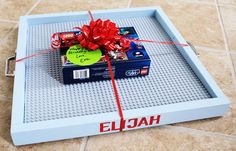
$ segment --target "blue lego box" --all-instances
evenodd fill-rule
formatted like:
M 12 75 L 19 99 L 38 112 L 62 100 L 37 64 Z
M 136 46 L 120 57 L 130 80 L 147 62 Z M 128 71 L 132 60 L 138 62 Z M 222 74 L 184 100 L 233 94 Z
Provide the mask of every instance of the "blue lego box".
M 149 74 L 150 66 L 151 61 L 144 47 L 141 43 L 131 42 L 131 46 L 130 50 L 126 52 L 114 51 L 109 52 L 109 56 L 114 76 L 115 79 L 122 78 L 127 78 L 145 76 Z M 65 47 L 61 49 L 60 48 L 61 66 L 63 78 L 63 83 L 68 84 L 86 82 L 103 80 L 110 79 L 109 71 L 108 68 L 107 63 L 104 52 L 101 51 L 102 53 L 97 62 L 93 64 L 89 65 L 80 65 L 72 63 L 68 58 L 67 54 L 69 48 Z M 119 34 L 128 38 L 137 39 L 139 38 L 134 28 L 135 27 L 120 27 L 119 30 Z M 74 31 L 73 34 L 81 34 L 80 31 Z M 63 42 L 62 45 L 63 47 Z

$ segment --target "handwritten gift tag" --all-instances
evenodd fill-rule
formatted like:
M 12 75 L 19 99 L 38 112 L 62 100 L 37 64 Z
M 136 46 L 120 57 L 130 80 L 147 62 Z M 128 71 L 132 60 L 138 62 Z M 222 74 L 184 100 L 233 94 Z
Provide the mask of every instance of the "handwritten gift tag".
M 86 66 L 91 65 L 99 61 L 102 55 L 102 53 L 100 49 L 94 50 L 95 51 L 90 51 L 87 49 L 83 48 L 79 45 L 75 45 L 73 46 L 72 46 L 67 50 L 66 55 L 68 60 L 72 63 L 82 66 Z

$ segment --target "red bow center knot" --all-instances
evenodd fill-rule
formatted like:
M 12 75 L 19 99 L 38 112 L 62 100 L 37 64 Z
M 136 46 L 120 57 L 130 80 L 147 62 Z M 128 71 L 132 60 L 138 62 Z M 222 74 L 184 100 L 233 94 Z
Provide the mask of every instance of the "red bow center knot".
M 123 37 L 118 34 L 119 32 L 119 30 L 115 23 L 108 20 L 103 21 L 100 19 L 96 19 L 98 20 L 91 20 L 89 25 L 83 25 L 82 28 L 78 27 L 74 27 L 81 30 L 82 34 L 77 37 L 77 39 L 82 47 L 91 50 L 95 50 L 99 48 L 102 48 L 107 52 L 115 50 L 117 50 L 125 52 L 129 50 L 130 46 L 130 40 Z

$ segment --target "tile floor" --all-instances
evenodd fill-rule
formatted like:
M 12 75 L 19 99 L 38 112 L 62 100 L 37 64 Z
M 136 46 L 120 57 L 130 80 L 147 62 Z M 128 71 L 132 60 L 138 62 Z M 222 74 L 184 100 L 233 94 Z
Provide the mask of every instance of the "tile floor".
M 96 1 L 90 0 L 52 0 L 48 1 L 44 0 L 1 0 L 0 11 L 0 150 L 56 150 L 137 150 L 182 150 L 207 150 L 232 151 L 236 150 L 236 16 L 236 0 L 140 0 L 100 0 Z M 200 53 L 200 59 L 214 78 L 220 87 L 228 97 L 231 103 L 230 108 L 226 115 L 222 117 L 176 124 L 172 125 L 113 134 L 66 140 L 62 141 L 17 147 L 13 145 L 9 134 L 10 124 L 13 78 L 5 78 L 4 73 L 5 59 L 14 53 L 16 47 L 17 41 L 18 24 L 19 16 L 23 15 L 86 10 L 134 7 L 142 7 L 144 6 L 161 6 L 185 39 L 192 42 Z

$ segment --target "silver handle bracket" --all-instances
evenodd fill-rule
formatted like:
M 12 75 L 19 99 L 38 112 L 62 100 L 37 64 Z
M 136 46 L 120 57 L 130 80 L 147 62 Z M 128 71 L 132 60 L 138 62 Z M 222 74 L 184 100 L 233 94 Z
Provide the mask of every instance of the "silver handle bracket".
M 199 58 L 200 54 L 196 49 L 192 43 L 187 41 L 187 43 L 191 48 L 195 54 L 196 54 Z
M 11 56 L 6 59 L 5 70 L 5 76 L 8 77 L 14 77 L 15 76 L 15 72 L 14 74 L 15 71 L 14 71 L 10 72 L 10 62 L 15 60 L 16 59 L 16 55 L 12 56 Z

